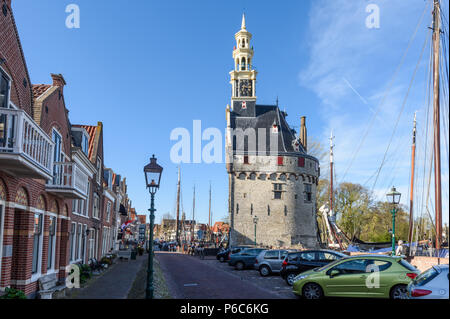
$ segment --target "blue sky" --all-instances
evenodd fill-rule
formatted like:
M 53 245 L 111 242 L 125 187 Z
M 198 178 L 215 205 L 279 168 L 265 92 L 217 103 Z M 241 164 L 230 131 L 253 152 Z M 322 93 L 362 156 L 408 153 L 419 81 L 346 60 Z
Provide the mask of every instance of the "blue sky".
M 257 86 L 258 104 L 274 104 L 278 95 L 280 107 L 288 112 L 288 123 L 298 130 L 301 115 L 307 117 L 308 136 L 328 147 L 328 138 L 332 129 L 335 136 L 335 158 L 337 179 L 365 184 L 381 199 L 393 183 L 403 194 L 402 202 L 408 201 L 411 128 L 414 111 L 418 111 L 418 135 L 423 133 L 426 126 L 425 95 L 426 72 L 429 50 L 425 51 L 401 116 L 383 168 L 374 187 L 371 177 L 380 166 L 428 31 L 431 11 L 428 0 L 366 1 L 321 0 L 317 1 L 153 1 L 59 0 L 13 1 L 13 8 L 32 83 L 51 83 L 50 73 L 62 73 L 67 81 L 65 96 L 71 122 L 75 124 L 95 124 L 101 120 L 104 126 L 105 165 L 127 178 L 129 195 L 139 213 L 147 213 L 149 198 L 145 188 L 142 169 L 154 152 L 164 169 L 161 188 L 157 195 L 157 220 L 167 212 L 174 213 L 178 164 L 170 162 L 170 150 L 175 142 L 168 139 L 173 128 L 182 127 L 192 130 L 192 120 L 201 120 L 203 128 L 216 127 L 223 131 L 225 127 L 225 107 L 230 101 L 229 71 L 233 68 L 232 49 L 235 44 L 234 35 L 240 28 L 242 12 L 246 12 L 247 28 L 253 35 L 252 44 L 255 50 L 254 64 L 259 72 Z M 192 216 L 192 188 L 196 185 L 196 217 L 206 223 L 208 216 L 208 188 L 211 180 L 213 220 L 218 220 L 227 215 L 228 180 L 224 164 L 182 164 L 182 199 L 187 218 Z M 66 6 L 73 3 L 80 7 L 81 25 L 79 29 L 66 29 Z M 380 7 L 380 28 L 366 28 L 365 21 L 368 15 L 365 9 L 372 2 Z M 448 221 L 448 150 L 443 152 L 444 221 Z M 409 50 L 391 86 L 389 84 L 424 11 L 424 16 Z M 353 155 L 366 132 L 364 142 L 355 157 Z M 321 170 L 323 175 L 328 174 L 325 162 Z

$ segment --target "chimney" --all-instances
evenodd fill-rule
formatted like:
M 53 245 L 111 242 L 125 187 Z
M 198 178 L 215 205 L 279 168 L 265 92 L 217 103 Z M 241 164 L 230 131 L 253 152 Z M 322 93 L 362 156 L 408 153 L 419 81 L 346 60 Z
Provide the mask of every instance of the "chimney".
M 307 135 L 306 122 L 306 118 L 307 117 L 303 116 L 301 118 L 301 123 L 300 130 L 299 135 L 300 133 L 300 141 L 306 152 L 307 150 Z
M 57 86 L 60 87 L 61 91 L 61 95 L 63 93 L 63 89 L 66 84 L 66 83 L 62 74 L 51 74 L 51 76 L 53 80 L 53 86 Z

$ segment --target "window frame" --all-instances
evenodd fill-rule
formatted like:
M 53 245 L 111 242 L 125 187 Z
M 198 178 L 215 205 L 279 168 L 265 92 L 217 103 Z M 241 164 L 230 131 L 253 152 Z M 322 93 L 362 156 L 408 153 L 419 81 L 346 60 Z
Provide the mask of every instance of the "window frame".
M 43 238 L 43 233 L 44 235 L 43 226 L 43 214 L 41 213 L 34 213 L 34 217 L 35 219 L 37 215 L 39 220 L 38 222 L 38 232 L 36 235 L 36 221 L 34 222 L 33 231 L 33 243 L 32 256 L 32 260 L 33 262 L 35 259 L 35 254 L 36 252 L 36 270 L 34 270 L 33 263 L 32 261 L 32 270 L 31 268 L 32 277 L 34 275 L 40 274 L 42 270 L 42 260 Z M 37 251 L 35 248 L 35 241 L 37 238 Z
M 49 242 L 47 255 L 47 271 L 50 270 L 55 270 L 56 244 L 57 222 L 57 218 L 54 216 L 49 216 L 49 233 L 48 240 Z M 53 229 L 53 235 L 52 232 L 52 227 Z
M 5 78 L 7 84 L 6 93 L 5 97 L 4 106 L 0 105 L 0 108 L 9 108 L 10 104 L 11 86 L 12 80 L 8 73 L 2 68 L 0 66 L 0 86 L 3 78 L 4 80 Z

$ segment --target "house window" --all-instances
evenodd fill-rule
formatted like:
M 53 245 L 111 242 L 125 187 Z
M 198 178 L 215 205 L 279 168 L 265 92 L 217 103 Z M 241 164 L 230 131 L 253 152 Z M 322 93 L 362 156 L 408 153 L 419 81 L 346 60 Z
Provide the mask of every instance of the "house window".
M 273 190 L 274 194 L 274 199 L 282 199 L 282 184 L 275 184 L 277 183 L 273 184 L 274 188 Z
M 95 235 L 95 231 L 94 229 L 90 229 L 89 237 L 88 242 L 88 259 L 94 258 L 94 244 L 95 238 L 94 240 Z
M 9 79 L 0 69 L 0 107 L 6 108 L 8 107 L 9 89 Z
M 305 188 L 304 192 L 305 198 L 304 197 L 305 202 L 311 202 L 312 200 L 312 185 L 310 184 L 304 184 L 304 190 Z
M 82 263 L 84 263 L 85 257 L 86 243 L 86 239 L 87 225 L 83 225 L 82 237 L 81 254 Z
M 70 242 L 70 261 L 73 261 L 74 259 L 74 254 L 75 250 L 74 248 L 75 242 L 76 224 L 74 223 L 71 224 Z
M 102 171 L 101 166 L 101 162 L 99 158 L 97 160 L 97 183 L 100 184 L 101 182 L 101 173 Z
M 90 182 L 88 182 L 87 187 L 87 193 L 86 202 L 84 214 L 86 216 L 88 216 L 89 201 L 90 195 Z
M 89 143 L 89 139 L 87 135 L 88 134 L 83 133 L 82 136 L 82 144 L 81 142 L 82 151 L 88 156 Z
M 111 202 L 108 201 L 106 213 L 106 220 L 109 221 L 110 221 L 111 206 Z
M 78 224 L 76 236 L 76 245 L 75 256 L 75 260 L 78 260 L 80 258 L 81 244 L 81 237 L 82 225 L 80 224 Z
M 99 198 L 97 194 L 94 194 L 93 212 L 93 217 L 98 219 L 99 217 Z
M 39 263 L 40 247 L 42 228 L 42 214 L 34 214 L 34 224 L 33 241 L 33 245 L 32 266 L 32 272 L 33 274 L 38 272 L 39 268 Z
M 53 269 L 54 267 L 54 253 L 56 233 L 56 218 L 54 217 L 50 217 L 49 222 L 49 233 L 48 252 L 47 269 Z
M 59 162 L 62 162 L 62 138 L 60 134 L 54 129 L 52 131 L 52 140 L 53 140 L 55 144 L 54 149 L 54 157 L 53 159 L 55 164 Z M 53 172 L 53 184 L 56 185 L 63 185 L 63 170 L 62 172 L 63 167 L 60 165 L 54 165 Z

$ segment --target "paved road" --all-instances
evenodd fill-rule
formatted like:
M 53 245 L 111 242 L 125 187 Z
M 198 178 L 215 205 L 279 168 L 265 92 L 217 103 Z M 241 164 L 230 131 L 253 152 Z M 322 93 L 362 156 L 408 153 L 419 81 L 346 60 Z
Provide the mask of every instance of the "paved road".
M 273 284 L 268 284 L 271 280 L 267 278 L 262 278 L 267 286 L 261 285 L 253 280 L 248 280 L 243 275 L 257 272 L 252 270 L 246 271 L 242 271 L 238 274 L 233 273 L 232 268 L 225 264 L 221 264 L 216 260 L 207 259 L 201 260 L 197 257 L 187 255 L 178 253 L 162 252 L 155 252 L 172 296 L 178 299 L 240 299 L 244 298 L 253 299 L 262 299 L 293 298 L 290 291 L 288 296 L 277 293 L 273 288 Z M 225 266 L 231 269 L 222 268 Z

